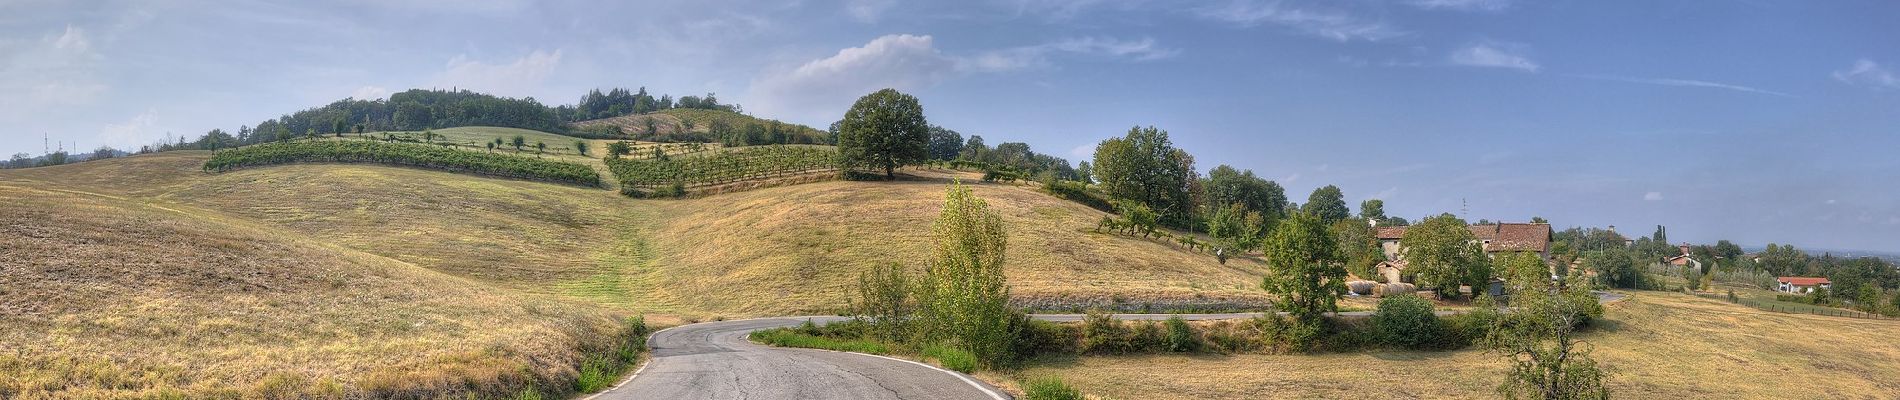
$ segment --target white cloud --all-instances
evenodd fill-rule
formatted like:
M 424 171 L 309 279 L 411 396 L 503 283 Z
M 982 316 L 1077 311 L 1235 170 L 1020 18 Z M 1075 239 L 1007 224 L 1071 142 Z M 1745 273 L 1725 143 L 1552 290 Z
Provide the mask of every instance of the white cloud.
M 858 96 L 884 88 L 892 88 L 906 91 L 927 88 L 961 74 L 1003 72 L 1051 66 L 1055 54 L 1086 54 L 1138 61 L 1156 60 L 1173 56 L 1177 51 L 1160 47 L 1151 39 L 1126 41 L 1109 38 L 1077 38 L 1036 45 L 984 52 L 968 57 L 945 54 L 935 47 L 934 37 L 926 35 L 893 34 L 879 37 L 859 47 L 845 48 L 828 57 L 813 60 L 792 68 L 767 72 L 752 81 L 744 103 L 749 111 L 816 123 L 832 120 Z
M 1407 4 L 1424 9 L 1441 9 L 1463 11 L 1475 11 L 1492 12 L 1501 11 L 1511 6 L 1512 0 L 1409 0 Z
M 57 49 L 83 54 L 90 52 L 90 42 L 82 29 L 68 25 L 63 33 L 55 39 L 53 39 L 53 46 Z
M 1454 51 L 1450 56 L 1450 62 L 1455 65 L 1479 67 L 1516 69 L 1528 72 L 1535 72 L 1540 69 L 1540 65 L 1520 54 L 1522 46 L 1500 43 L 1481 43 L 1465 47 Z
M 1151 38 L 1125 41 L 1112 38 L 1085 37 L 1068 39 L 1049 43 L 984 52 L 972 57 L 958 59 L 962 69 L 984 72 L 993 72 L 1045 67 L 1050 66 L 1049 54 L 1059 52 L 1066 53 L 1103 55 L 1116 58 L 1125 58 L 1135 61 L 1150 61 L 1168 58 L 1179 54 L 1179 50 L 1161 47 Z
M 1884 89 L 1900 89 L 1900 79 L 1895 76 L 1893 72 L 1871 60 L 1865 59 L 1860 59 L 1847 69 L 1832 72 L 1832 77 L 1837 80 L 1849 84 L 1869 86 Z
M 1301 174 L 1297 173 L 1294 173 L 1281 179 L 1280 182 L 1284 185 L 1289 185 L 1297 181 L 1301 178 Z
M 1360 40 L 1378 41 L 1406 35 L 1406 33 L 1380 21 L 1369 21 L 1338 11 L 1317 10 L 1287 7 L 1280 1 L 1265 1 L 1235 0 L 1220 6 L 1205 7 L 1193 10 L 1195 14 L 1204 18 L 1247 26 L 1255 26 L 1263 23 L 1283 26 L 1305 33 L 1340 41 Z
M 1643 200 L 1648 201 L 1658 201 L 1663 199 L 1663 194 L 1660 192 L 1653 191 L 1644 193 Z
M 9 94 L 0 97 L 0 121 L 12 122 L 27 118 L 44 118 L 44 112 L 92 103 L 111 88 L 96 74 L 105 57 L 94 50 L 94 44 L 84 28 L 68 25 L 61 30 L 46 35 L 36 42 L 25 40 L 12 41 L 0 40 L 0 54 L 6 54 L 6 59 L 0 59 L 0 92 Z
M 876 23 L 886 11 L 896 5 L 895 0 L 845 0 L 845 6 L 846 12 L 855 20 L 864 23 Z
M 352 98 L 360 100 L 371 100 L 382 99 L 388 96 L 389 92 L 386 88 L 375 86 L 363 86 L 354 90 L 351 95 Z
M 768 73 L 753 82 L 749 90 L 747 109 L 767 115 L 782 115 L 816 121 L 837 118 L 823 115 L 845 109 L 852 100 L 861 95 L 884 88 L 910 90 L 932 86 L 956 72 L 957 61 L 938 52 L 931 36 L 900 34 L 879 37 L 860 47 L 846 48 L 829 57 L 813 60 L 790 70 Z
M 1574 77 L 1591 79 L 1666 86 L 1712 88 L 1752 93 L 1788 97 L 1796 97 L 1791 94 L 1745 86 L 1697 80 L 1661 78 L 1645 78 L 1603 75 L 1569 75 Z
M 561 62 L 562 51 L 558 49 L 551 53 L 540 50 L 536 50 L 521 58 L 505 64 L 492 64 L 469 60 L 466 55 L 458 55 L 447 62 L 446 69 L 435 81 L 437 87 L 453 87 L 507 96 L 527 96 L 542 88 L 542 84 Z
M 1072 148 L 1069 152 L 1070 155 L 1078 160 L 1085 161 L 1092 161 L 1094 153 L 1097 147 L 1097 143 L 1085 143 Z
M 1375 199 L 1386 200 L 1390 199 L 1398 193 L 1399 188 L 1395 186 L 1377 192 L 1366 199 Z

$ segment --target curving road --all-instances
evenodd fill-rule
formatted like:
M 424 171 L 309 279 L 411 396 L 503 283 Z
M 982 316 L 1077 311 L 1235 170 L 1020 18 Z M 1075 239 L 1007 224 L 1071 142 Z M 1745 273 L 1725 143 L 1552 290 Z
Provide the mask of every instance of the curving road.
M 725 321 L 692 324 L 656 332 L 649 341 L 653 358 L 628 381 L 595 397 L 600 399 L 898 399 L 1002 400 L 1010 398 L 995 388 L 964 375 L 904 360 L 859 354 L 809 349 L 771 347 L 752 343 L 747 338 L 748 333 L 756 330 L 794 326 L 809 318 L 799 317 Z M 840 317 L 810 317 L 814 322 L 826 323 L 844 320 Z
M 847 320 L 843 317 L 785 317 L 698 323 L 662 330 L 649 338 L 652 359 L 628 380 L 587 400 L 648 399 L 903 399 L 1002 400 L 1011 398 L 994 387 L 965 375 L 909 361 L 879 356 L 810 349 L 770 347 L 749 342 L 747 336 L 751 331 L 794 326 L 809 320 L 822 324 Z M 1253 319 L 1261 313 L 1233 313 L 1225 314 L 1180 314 L 1185 320 Z M 1174 316 L 1169 314 L 1115 314 L 1119 320 L 1159 320 Z M 1038 314 L 1031 317 L 1049 321 L 1080 321 L 1082 314 Z M 1623 298 L 1621 294 L 1598 292 L 1599 301 L 1606 303 Z M 1346 312 L 1348 316 L 1367 315 L 1371 312 Z

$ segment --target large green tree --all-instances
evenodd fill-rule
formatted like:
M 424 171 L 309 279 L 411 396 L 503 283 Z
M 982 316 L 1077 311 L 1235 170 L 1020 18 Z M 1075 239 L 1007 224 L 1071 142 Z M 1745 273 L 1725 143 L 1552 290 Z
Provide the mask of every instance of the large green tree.
M 1287 199 L 1283 188 L 1276 183 L 1256 176 L 1252 170 L 1239 170 L 1227 165 L 1220 165 L 1211 170 L 1204 185 L 1206 193 L 1206 203 L 1219 208 L 1238 203 L 1242 205 L 1248 210 L 1260 213 L 1266 223 L 1262 227 L 1270 229 L 1273 223 L 1286 214 Z
M 1347 291 L 1344 282 L 1346 274 L 1334 237 L 1318 219 L 1309 215 L 1294 215 L 1283 221 L 1267 236 L 1262 246 L 1270 271 L 1263 280 L 1263 288 L 1278 297 L 1277 305 L 1306 327 L 1317 326 L 1324 313 L 1337 311 L 1337 300 Z
M 1123 137 L 1107 139 L 1098 144 L 1092 165 L 1094 175 L 1104 192 L 1113 198 L 1138 202 L 1157 212 L 1169 225 L 1184 226 L 1191 220 L 1196 206 L 1194 202 L 1198 181 L 1191 157 L 1185 152 L 1173 147 L 1166 132 L 1151 126 L 1131 128 Z
M 923 161 L 929 157 L 930 130 L 921 106 L 915 97 L 890 89 L 884 89 L 859 98 L 839 123 L 838 146 L 841 162 L 848 166 L 882 168 L 887 179 L 894 179 L 894 169 Z
M 1435 288 L 1440 298 L 1456 298 L 1461 285 L 1470 285 L 1476 290 L 1483 287 L 1490 276 L 1490 266 L 1481 246 L 1464 221 L 1450 214 L 1443 214 L 1423 220 L 1407 229 L 1401 240 L 1409 270 L 1416 274 L 1416 279 L 1421 285 Z
M 1376 233 L 1372 226 L 1365 221 L 1350 219 L 1333 222 L 1329 227 L 1329 231 L 1336 240 L 1341 259 L 1345 261 L 1345 270 L 1362 279 L 1373 279 L 1373 267 L 1385 258 L 1377 242 Z
M 1309 196 L 1308 201 L 1303 206 L 1303 211 L 1318 218 L 1323 224 L 1329 224 L 1350 217 L 1351 212 L 1344 199 L 1342 191 L 1334 185 L 1328 185 L 1314 190 Z
M 930 158 L 934 160 L 947 161 L 954 160 L 963 149 L 964 143 L 962 135 L 956 131 L 933 125 L 930 129 L 930 137 L 928 146 Z
M 930 339 L 946 341 L 975 355 L 988 367 L 1010 359 L 1010 342 L 1015 336 L 1011 320 L 1016 315 L 1008 305 L 1008 288 L 1004 273 L 1006 234 L 999 215 L 961 183 L 953 183 L 946 195 L 946 202 L 932 229 L 935 243 L 919 287 L 918 298 Z
M 1378 221 L 1382 223 L 1387 219 L 1385 212 L 1383 208 L 1384 204 L 1383 200 L 1377 199 L 1369 199 L 1361 202 L 1360 207 L 1360 218 L 1374 221 Z
M 1635 288 L 1641 285 L 1642 279 L 1641 272 L 1633 258 L 1633 254 L 1622 246 L 1614 246 L 1599 250 L 1587 252 L 1583 254 L 1584 268 L 1596 272 L 1599 279 L 1611 287 L 1620 288 Z

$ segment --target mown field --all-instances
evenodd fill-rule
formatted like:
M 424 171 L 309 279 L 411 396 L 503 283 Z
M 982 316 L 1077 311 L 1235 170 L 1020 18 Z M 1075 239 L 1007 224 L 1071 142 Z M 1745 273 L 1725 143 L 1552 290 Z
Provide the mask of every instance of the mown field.
M 584 358 L 614 347 L 624 313 L 559 298 L 501 289 L 477 281 L 344 246 L 334 241 L 196 206 L 133 195 L 136 191 L 85 191 L 80 187 L 22 180 L 10 173 L 0 176 L 0 398 L 346 398 L 510 396 L 531 392 L 568 393 Z M 87 166 L 65 166 L 34 172 L 53 173 Z M 164 156 L 147 159 L 185 158 L 201 163 L 202 157 Z
M 1784 398 L 1797 391 L 1802 398 L 1881 399 L 1900 390 L 1900 340 L 1900 322 L 1772 313 L 1680 293 L 1634 292 L 1630 299 L 1606 306 L 1607 323 L 1584 336 L 1597 350 L 1594 355 L 1612 374 L 1608 384 L 1616 398 Z M 1492 398 L 1508 364 L 1495 355 L 1475 349 L 1452 352 L 1390 351 L 1311 355 L 1174 356 L 1170 355 L 1070 357 L 1037 361 L 1022 374 L 1059 376 L 1094 396 L 1117 399 L 1290 398 Z

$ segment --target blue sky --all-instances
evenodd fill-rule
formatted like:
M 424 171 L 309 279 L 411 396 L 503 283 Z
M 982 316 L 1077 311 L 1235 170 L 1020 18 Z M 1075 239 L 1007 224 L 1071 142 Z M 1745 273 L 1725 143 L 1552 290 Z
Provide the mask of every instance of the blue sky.
M 675 95 L 714 92 L 754 114 L 822 127 L 838 117 L 854 97 L 888 86 L 920 96 L 932 122 L 998 142 L 1024 140 L 1040 151 L 1083 161 L 1094 143 L 1140 124 L 1161 127 L 1206 169 L 1225 163 L 1277 180 L 1300 202 L 1315 186 L 1338 184 L 1352 201 L 1383 197 L 1390 213 L 1411 218 L 1469 207 L 1468 219 L 1523 220 L 1542 215 L 1561 227 L 1617 225 L 1625 233 L 1648 234 L 1657 223 L 1671 227 L 1671 239 L 1900 251 L 1900 39 L 1900 3 L 1887 1 L 1572 1 L 1472 0 L 1211 1 L 1023 0 L 920 2 L 878 1 L 531 2 L 514 0 L 277 2 L 8 0 L 0 3 L 0 153 L 40 153 L 42 133 L 87 150 L 102 145 L 133 147 L 166 137 L 242 125 L 345 97 L 376 98 L 411 87 L 457 87 L 566 105 L 592 87 L 639 86 Z

